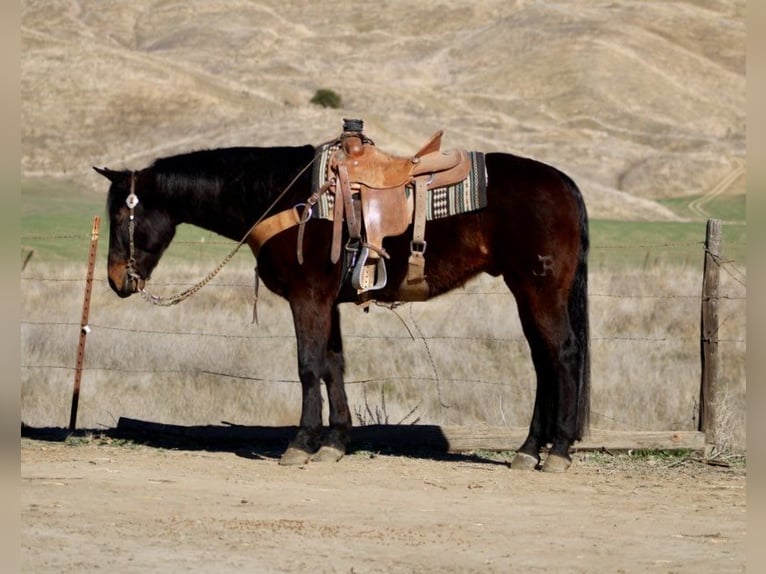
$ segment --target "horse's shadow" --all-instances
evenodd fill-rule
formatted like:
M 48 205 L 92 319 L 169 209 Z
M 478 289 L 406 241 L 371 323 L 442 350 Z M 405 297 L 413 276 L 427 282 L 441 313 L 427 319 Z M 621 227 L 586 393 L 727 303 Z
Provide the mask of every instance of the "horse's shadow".
M 128 441 L 155 448 L 178 450 L 220 452 L 229 452 L 239 457 L 256 460 L 272 460 L 277 461 L 298 429 L 294 426 L 266 427 L 262 426 L 222 425 L 180 426 L 121 418 L 116 427 L 100 429 L 79 429 L 73 430 L 57 427 L 32 427 L 21 423 L 21 437 L 36 440 L 55 442 L 78 440 Z M 352 428 L 347 449 L 349 455 L 385 455 L 442 461 L 467 462 L 507 466 L 508 462 L 487 457 L 473 452 L 467 453 L 450 452 L 448 440 L 439 425 L 370 425 Z

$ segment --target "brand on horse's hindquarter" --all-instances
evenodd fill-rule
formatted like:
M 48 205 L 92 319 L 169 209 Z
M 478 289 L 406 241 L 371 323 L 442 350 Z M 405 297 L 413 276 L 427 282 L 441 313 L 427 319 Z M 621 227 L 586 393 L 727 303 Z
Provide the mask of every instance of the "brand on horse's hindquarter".
M 532 272 L 533 276 L 543 277 L 554 273 L 554 259 L 552 255 L 537 255 L 539 264 Z

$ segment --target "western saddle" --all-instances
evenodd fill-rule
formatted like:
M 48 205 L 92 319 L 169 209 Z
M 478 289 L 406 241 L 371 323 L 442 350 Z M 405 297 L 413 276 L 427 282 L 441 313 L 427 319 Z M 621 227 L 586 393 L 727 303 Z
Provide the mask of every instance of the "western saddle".
M 429 290 L 424 271 L 426 246 L 425 229 L 428 195 L 428 190 L 458 183 L 467 177 L 471 169 L 469 154 L 463 150 L 440 151 L 443 131 L 439 130 L 411 157 L 402 157 L 389 154 L 379 149 L 362 132 L 363 120 L 347 120 L 339 140 L 339 147 L 330 158 L 329 169 L 334 179 L 334 211 L 333 215 L 334 229 L 330 260 L 338 262 L 341 252 L 342 222 L 346 221 L 349 237 L 345 250 L 351 253 L 351 284 L 360 293 L 382 289 L 387 283 L 385 262 L 390 256 L 383 247 L 384 238 L 403 234 L 413 224 L 407 275 L 399 287 L 399 299 L 408 301 L 428 299 Z
M 429 190 L 459 183 L 467 178 L 471 169 L 471 160 L 467 151 L 460 149 L 440 151 L 443 130 L 438 131 L 411 157 L 402 157 L 389 154 L 381 150 L 363 134 L 363 121 L 359 119 L 344 119 L 343 133 L 329 145 L 335 149 L 329 159 L 326 183 L 308 199 L 302 215 L 294 208 L 266 219 L 253 230 L 251 245 L 255 251 L 273 235 L 293 225 L 299 225 L 298 260 L 302 263 L 303 228 L 320 196 L 328 191 L 333 194 L 333 235 L 330 256 L 332 262 L 337 263 L 345 250 L 345 264 L 351 275 L 351 284 L 360 295 L 360 303 L 374 299 L 374 291 L 387 285 L 385 259 L 391 258 L 382 245 L 384 238 L 404 234 L 413 225 L 407 275 L 398 288 L 397 298 L 402 301 L 418 301 L 428 299 L 429 288 L 424 271 L 426 246 L 425 231 Z M 344 221 L 349 235 L 344 250 L 342 244 Z

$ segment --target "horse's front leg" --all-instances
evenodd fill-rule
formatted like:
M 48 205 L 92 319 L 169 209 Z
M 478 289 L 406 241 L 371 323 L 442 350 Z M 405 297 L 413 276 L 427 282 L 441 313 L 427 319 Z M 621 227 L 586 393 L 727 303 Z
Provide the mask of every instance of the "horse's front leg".
M 337 305 L 332 307 L 331 316 L 331 330 L 325 356 L 325 369 L 322 376 L 326 384 L 329 406 L 329 428 L 322 440 L 322 445 L 318 452 L 313 455 L 312 460 L 336 462 L 345 455 L 349 432 L 352 424 L 351 417 L 344 385 L 344 362 L 340 323 L 340 317 Z
M 280 464 L 289 465 L 304 464 L 310 460 L 339 460 L 345 453 L 345 446 L 351 421 L 343 383 L 343 360 L 338 311 L 332 301 L 318 301 L 314 298 L 301 298 L 290 301 L 296 333 L 299 375 L 302 388 L 302 408 L 299 430 L 280 460 Z M 330 417 L 330 427 L 326 435 L 322 436 L 322 406 L 320 386 L 322 378 L 327 382 Z
M 299 374 L 302 390 L 302 408 L 299 427 L 297 434 L 290 442 L 286 450 L 281 457 L 279 463 L 283 465 L 301 465 L 307 463 L 312 455 L 319 448 L 321 432 L 321 404 L 320 379 L 312 370 L 299 366 Z
M 308 298 L 290 299 L 294 323 L 297 347 L 298 371 L 302 392 L 302 405 L 299 430 L 280 459 L 280 465 L 298 465 L 307 463 L 312 454 L 319 449 L 322 427 L 322 402 L 320 386 L 331 322 L 330 308 L 325 309 L 317 308 L 316 303 Z

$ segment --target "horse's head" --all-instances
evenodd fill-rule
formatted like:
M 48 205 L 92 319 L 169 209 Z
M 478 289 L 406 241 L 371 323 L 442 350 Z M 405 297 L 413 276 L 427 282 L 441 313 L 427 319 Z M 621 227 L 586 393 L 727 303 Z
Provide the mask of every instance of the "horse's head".
M 136 172 L 94 168 L 95 171 L 110 180 L 111 184 L 108 195 L 107 208 L 110 224 L 108 263 L 108 278 L 111 288 L 121 297 L 126 297 L 142 289 L 175 234 L 176 223 L 167 208 L 155 192 L 153 174 L 147 170 Z

